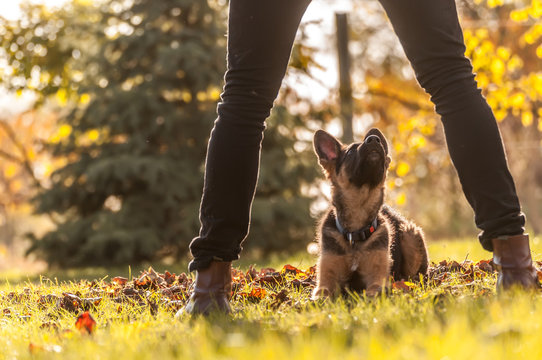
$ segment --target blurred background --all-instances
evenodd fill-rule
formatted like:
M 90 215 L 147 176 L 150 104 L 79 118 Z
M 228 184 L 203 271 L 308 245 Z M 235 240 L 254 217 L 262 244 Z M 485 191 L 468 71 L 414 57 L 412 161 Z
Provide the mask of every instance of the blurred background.
M 19 268 L 29 270 L 51 268 L 187 261 L 189 243 L 199 229 L 198 212 L 206 147 L 223 83 L 225 61 L 227 0 L 58 0 L 22 2 L 11 0 L 0 7 L 0 270 Z M 387 202 L 423 226 L 429 242 L 467 236 L 477 241 L 472 212 L 465 200 L 449 158 L 440 122 L 427 96 L 416 83 L 413 73 L 378 1 L 314 0 L 303 19 L 291 57 L 291 64 L 273 112 L 267 123 L 258 188 L 253 208 L 252 227 L 244 251 L 257 257 L 311 250 L 317 220 L 326 207 L 327 188 L 312 150 L 312 133 L 320 127 L 342 137 L 336 41 L 335 12 L 348 13 L 353 135 L 360 138 L 370 127 L 379 127 L 390 140 L 392 161 L 388 182 Z M 498 120 L 530 232 L 540 234 L 542 223 L 542 0 L 457 0 L 467 48 L 477 76 L 477 80 Z

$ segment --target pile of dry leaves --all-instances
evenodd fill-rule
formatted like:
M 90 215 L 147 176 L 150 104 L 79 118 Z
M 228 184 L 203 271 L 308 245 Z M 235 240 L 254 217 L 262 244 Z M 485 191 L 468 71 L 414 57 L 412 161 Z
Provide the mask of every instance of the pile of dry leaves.
M 26 288 L 21 292 L 16 292 L 0 295 L 4 304 L 12 304 L 37 300 L 38 308 L 46 310 L 64 310 L 78 315 L 76 325 L 78 329 L 92 334 L 95 323 L 89 313 L 96 310 L 105 297 L 116 303 L 118 312 L 127 307 L 148 311 L 153 315 L 162 307 L 173 312 L 185 305 L 192 289 L 193 279 L 184 273 L 178 275 L 169 272 L 159 273 L 150 268 L 131 280 L 123 277 L 114 277 L 109 282 L 103 281 L 81 282 L 77 288 L 81 289 L 74 293 L 49 294 L 39 295 L 44 289 L 38 287 Z M 257 302 L 267 299 L 271 308 L 276 308 L 283 304 L 292 304 L 289 295 L 291 291 L 305 291 L 309 294 L 315 285 L 315 266 L 303 271 L 291 265 L 286 265 L 279 271 L 269 267 L 260 270 L 250 267 L 248 271 L 233 270 L 232 300 Z M 430 288 L 444 285 L 453 278 L 454 284 L 469 284 L 482 279 L 496 276 L 496 270 L 492 260 L 483 260 L 476 263 L 470 261 L 458 262 L 444 260 L 437 264 L 433 263 L 424 281 Z M 405 281 L 392 282 L 392 289 L 405 292 L 411 291 L 417 287 L 417 283 Z M 0 315 L 6 317 L 12 316 L 10 307 L 5 307 Z M 20 317 L 31 316 L 31 314 L 16 315 Z M 538 271 L 539 279 L 542 279 L 542 272 Z M 44 327 L 53 325 L 44 322 Z M 542 262 L 537 262 L 539 268 Z

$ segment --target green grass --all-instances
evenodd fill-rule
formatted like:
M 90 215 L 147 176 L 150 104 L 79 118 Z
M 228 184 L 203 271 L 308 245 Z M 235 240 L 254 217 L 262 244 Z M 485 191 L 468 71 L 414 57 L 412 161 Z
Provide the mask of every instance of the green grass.
M 542 359 L 542 348 L 539 343 L 542 320 L 542 299 L 540 294 L 516 292 L 499 296 L 493 291 L 495 276 L 475 276 L 473 281 L 463 282 L 460 273 L 454 273 L 440 285 L 420 284 L 413 287 L 412 291 L 404 293 L 398 290 L 376 299 L 355 295 L 333 301 L 313 302 L 309 301 L 310 289 L 298 290 L 287 286 L 288 301 L 276 306 L 271 295 L 256 303 L 239 296 L 232 303 L 235 312 L 233 316 L 217 316 L 207 319 L 173 318 L 174 311 L 159 303 L 157 314 L 151 314 L 147 305 L 119 304 L 106 297 L 91 312 L 98 324 L 93 334 L 82 333 L 75 328 L 76 314 L 49 304 L 39 304 L 40 296 L 68 292 L 86 297 L 92 292 L 88 282 L 57 283 L 53 281 L 30 283 L 3 282 L 0 286 L 0 359 L 185 359 L 384 359 L 466 359 L 470 358 L 513 359 Z M 491 254 L 482 250 L 476 241 L 462 240 L 429 244 L 430 258 L 436 262 L 445 259 L 462 261 L 466 258 L 475 261 L 489 258 Z M 258 267 L 271 266 L 278 268 L 287 263 L 304 268 L 314 263 L 314 258 L 306 254 L 282 260 L 278 258 L 258 263 Z M 127 275 L 127 268 L 119 272 L 103 269 L 105 276 Z M 533 253 L 540 254 L 542 247 L 533 240 Z M 269 294 L 279 292 L 279 287 L 267 289 Z M 248 258 L 241 266 L 245 270 L 251 262 Z M 11 292 L 23 296 L 16 298 L 8 296 Z M 149 299 L 160 301 L 155 293 Z M 90 273 L 83 271 L 79 277 L 83 278 Z M 99 286 L 108 286 L 108 279 Z M 45 323 L 56 324 L 51 327 L 45 327 Z M 132 269 L 133 276 L 139 271 Z

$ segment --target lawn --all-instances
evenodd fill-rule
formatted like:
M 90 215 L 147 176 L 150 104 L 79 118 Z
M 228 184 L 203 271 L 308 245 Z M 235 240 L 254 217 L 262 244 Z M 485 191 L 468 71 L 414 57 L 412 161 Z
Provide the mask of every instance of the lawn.
M 372 300 L 356 293 L 334 301 L 314 302 L 309 301 L 312 280 L 310 267 L 316 261 L 311 256 L 302 254 L 286 258 L 275 258 L 259 263 L 257 267 L 274 267 L 277 272 L 249 270 L 250 259 L 246 259 L 235 274 L 234 315 L 207 319 L 173 318 L 176 309 L 183 305 L 191 279 L 182 276 L 165 273 L 163 267 L 156 266 L 159 274 L 148 270 L 141 275 L 140 269 L 132 269 L 130 280 L 127 269 L 118 269 L 71 272 L 75 280 L 95 274 L 99 280 L 55 281 L 56 274 L 49 274 L 46 278 L 28 277 L 32 281 L 19 282 L 14 278 L 0 283 L 0 359 L 40 358 L 93 359 L 172 359 L 176 358 L 205 359 L 339 359 L 388 358 L 397 359 L 542 358 L 541 335 L 542 297 L 538 294 L 516 292 L 503 295 L 494 293 L 495 274 L 487 263 L 478 261 L 491 257 L 475 241 L 460 240 L 433 243 L 429 245 L 430 256 L 435 263 L 429 280 L 421 283 L 396 283 L 390 293 Z M 533 251 L 536 260 L 540 260 L 541 245 L 534 238 Z M 95 324 L 81 315 L 86 310 L 94 318 Z

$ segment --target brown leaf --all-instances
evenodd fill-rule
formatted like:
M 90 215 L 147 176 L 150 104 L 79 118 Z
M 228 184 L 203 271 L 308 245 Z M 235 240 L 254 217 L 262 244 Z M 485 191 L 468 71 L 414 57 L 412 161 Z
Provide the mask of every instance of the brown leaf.
M 192 281 L 187 275 L 188 274 L 183 273 L 179 275 L 177 279 L 178 284 L 185 286 L 189 286 L 190 285 Z
M 89 334 L 92 334 L 96 325 L 96 322 L 87 310 L 85 312 L 78 316 L 76 321 L 75 326 L 77 329 L 83 332 L 85 331 Z
M 135 279 L 133 282 L 135 287 L 137 288 L 152 289 L 156 289 L 166 287 L 167 285 L 166 281 L 161 277 L 159 275 L 151 266 L 147 271 L 142 272 L 139 278 Z
M 173 274 L 168 271 L 165 271 L 164 276 L 165 277 L 163 277 L 166 282 L 168 286 L 173 284 L 176 280 L 176 275 L 174 272 Z
M 135 297 L 140 296 L 140 292 L 137 290 L 133 288 L 129 287 L 122 289 L 122 293 L 124 296 L 131 297 Z
M 297 279 L 295 279 L 291 281 L 291 285 L 295 288 L 299 289 L 300 288 L 311 288 L 316 286 L 316 282 L 311 278 L 310 277 L 303 280 Z
M 249 292 L 241 292 L 237 293 L 237 295 L 246 299 L 246 300 L 258 302 L 266 297 L 267 292 L 264 288 L 256 287 L 252 287 Z
M 303 272 L 297 268 L 289 264 L 285 265 L 284 264 L 283 270 L 282 268 L 281 273 L 287 274 L 291 274 L 296 275 Z
M 120 286 L 125 286 L 128 281 L 128 279 L 124 277 L 117 276 L 112 279 L 112 281 Z
M 66 311 L 74 312 L 78 310 L 80 306 L 81 302 L 81 299 L 76 295 L 69 293 L 62 293 L 63 297 L 61 298 L 59 306 L 63 309 L 68 310 Z
M 401 280 L 402 281 L 397 281 L 392 283 L 392 288 L 398 290 L 402 290 L 403 292 L 407 292 L 411 290 L 412 287 L 406 282 Z
M 284 279 L 281 273 L 277 272 L 273 273 L 271 273 L 258 277 L 254 282 L 258 284 L 266 284 L 273 285 L 282 284 L 284 280 Z
M 258 272 L 253 265 L 250 265 L 248 270 L 247 271 L 245 275 L 246 278 L 250 281 L 254 280 L 258 276 Z
M 493 273 L 494 271 L 493 267 L 491 264 L 492 261 L 490 260 L 480 260 L 475 266 L 481 270 L 488 273 Z
M 241 283 L 243 284 L 247 282 L 247 279 L 245 273 L 237 269 L 232 269 L 232 282 L 237 283 Z
M 290 300 L 287 294 L 287 290 L 286 289 L 282 289 L 280 292 L 273 295 L 273 299 L 274 299 L 270 306 L 273 309 L 278 309 L 282 303 L 283 303 Z
M 94 309 L 99 305 L 102 299 L 101 297 L 98 297 L 94 298 L 85 298 L 81 299 L 81 306 L 83 310 L 87 310 Z
M 448 266 L 450 271 L 458 271 L 462 269 L 462 266 L 456 261 L 452 261 Z
M 41 295 L 38 301 L 38 306 L 42 309 L 46 308 L 47 305 L 59 305 L 61 300 L 59 296 L 53 294 L 50 294 L 46 295 Z

